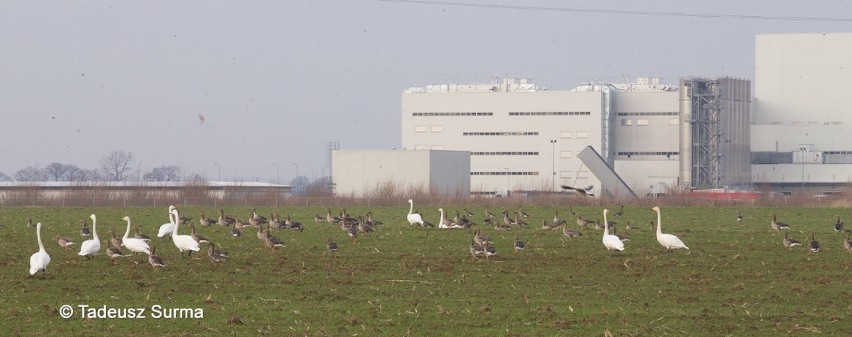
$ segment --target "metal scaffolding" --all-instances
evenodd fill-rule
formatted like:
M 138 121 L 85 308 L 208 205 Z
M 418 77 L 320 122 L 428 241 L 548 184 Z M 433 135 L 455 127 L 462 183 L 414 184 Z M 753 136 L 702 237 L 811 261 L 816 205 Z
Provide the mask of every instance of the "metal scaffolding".
M 689 188 L 698 189 L 720 188 L 721 173 L 720 168 L 720 154 L 719 143 L 721 134 L 719 127 L 721 104 L 720 106 L 721 95 L 719 81 L 714 79 L 685 79 L 681 83 L 689 105 L 689 114 L 685 114 L 683 127 L 689 130 L 682 130 L 682 141 L 688 139 L 689 143 L 685 147 L 692 153 L 681 159 L 690 161 L 684 164 L 688 165 L 689 174 L 684 176 L 684 182 Z

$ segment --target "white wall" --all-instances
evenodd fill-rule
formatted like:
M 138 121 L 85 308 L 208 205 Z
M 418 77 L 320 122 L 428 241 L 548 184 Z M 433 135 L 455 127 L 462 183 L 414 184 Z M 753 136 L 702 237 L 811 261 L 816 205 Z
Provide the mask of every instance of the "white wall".
M 852 122 L 852 94 L 852 33 L 817 33 L 815 34 L 785 34 L 757 35 L 755 41 L 755 95 L 757 107 L 753 120 L 755 124 L 769 124 L 776 122 L 783 124 L 798 122 L 806 124 L 810 122 L 841 122 L 848 123 Z
M 359 149 L 342 149 L 332 151 L 332 180 L 335 185 L 335 194 L 339 196 L 352 196 L 359 197 L 376 195 L 377 187 L 391 185 L 396 192 L 417 191 L 440 195 L 468 196 L 470 188 L 470 154 L 462 151 L 435 151 Z

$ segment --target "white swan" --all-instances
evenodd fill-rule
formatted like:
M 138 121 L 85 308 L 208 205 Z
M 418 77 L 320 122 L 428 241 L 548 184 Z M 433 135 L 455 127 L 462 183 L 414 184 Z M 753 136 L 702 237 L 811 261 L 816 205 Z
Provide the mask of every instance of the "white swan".
M 130 238 L 129 235 L 131 225 L 131 221 L 129 216 L 125 216 L 121 219 L 127 222 L 127 228 L 125 233 L 122 239 L 123 246 L 127 248 L 134 253 L 141 253 L 150 254 L 150 248 L 148 244 L 144 240 L 136 238 Z
M 157 236 L 161 238 L 167 235 L 171 235 L 172 232 L 174 232 L 175 223 L 171 221 L 171 212 L 175 209 L 175 205 L 170 205 L 169 208 L 169 216 L 170 222 L 164 224 L 160 226 Z
M 413 213 L 413 200 L 409 198 L 408 202 L 410 205 L 410 209 L 408 214 L 407 217 L 408 222 L 412 225 L 418 224 L 418 225 L 422 226 L 424 225 L 424 221 L 422 219 L 421 215 L 416 213 Z
M 670 251 L 673 249 L 683 249 L 690 250 L 677 236 L 669 234 L 663 234 L 661 230 L 661 215 L 659 205 L 652 208 L 657 214 L 657 220 L 656 237 L 658 242 L 664 247 Z
M 100 247 L 100 242 L 96 230 L 96 215 L 91 213 L 90 217 L 93 221 L 92 230 L 92 239 L 87 240 L 82 242 L 80 251 L 77 255 L 84 256 L 88 259 L 90 259 L 99 251 Z
M 608 223 L 607 219 L 608 209 L 603 209 L 604 225 L 604 230 L 603 234 L 602 241 L 607 250 L 612 250 L 614 249 L 620 251 L 624 251 L 624 244 L 617 236 L 609 234 Z
M 191 236 L 187 235 L 178 235 L 178 229 L 179 213 L 176 208 L 171 210 L 171 215 L 170 219 L 175 225 L 174 231 L 171 235 L 173 241 L 175 245 L 179 250 L 181 254 L 185 251 L 189 251 L 188 255 L 189 257 L 194 250 L 196 252 L 200 251 L 199 243 L 194 240 Z
M 37 230 L 37 236 L 39 247 L 39 251 L 33 254 L 30 259 L 30 267 L 29 271 L 31 275 L 34 275 L 41 270 L 42 276 L 44 279 L 47 265 L 50 263 L 50 257 L 47 253 L 42 242 L 40 232 L 42 224 L 40 222 L 36 224 Z
M 444 208 L 439 208 L 440 216 L 438 228 L 445 229 L 451 228 L 446 224 L 446 222 L 445 213 L 443 209 Z

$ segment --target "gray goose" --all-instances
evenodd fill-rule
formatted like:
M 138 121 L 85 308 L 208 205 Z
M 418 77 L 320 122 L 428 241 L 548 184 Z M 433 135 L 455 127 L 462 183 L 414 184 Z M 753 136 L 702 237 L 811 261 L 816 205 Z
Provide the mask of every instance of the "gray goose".
M 295 221 L 292 220 L 290 215 L 286 215 L 284 223 L 286 227 L 292 230 L 300 232 L 304 230 L 304 226 L 301 222 Z
M 219 263 L 223 262 L 227 259 L 227 255 L 222 253 L 215 250 L 215 243 L 211 242 L 208 242 L 209 246 L 207 253 L 208 257 L 211 261 L 215 263 Z
M 517 234 L 515 235 L 514 248 L 515 252 L 518 252 L 524 250 L 525 246 L 525 243 L 519 239 Z
M 569 230 L 568 226 L 564 226 L 563 229 L 563 235 L 568 238 L 571 239 L 579 237 L 583 236 L 582 235 L 582 233 L 576 230 L 570 229 Z
M 190 225 L 191 231 L 191 235 L 190 233 L 191 238 L 197 242 L 198 243 L 209 243 L 210 241 L 205 237 L 201 235 L 196 234 L 196 230 L 194 225 Z
M 148 257 L 149 264 L 153 265 L 152 266 L 155 270 L 165 266 L 161 257 L 155 254 L 155 246 L 151 246 L 150 249 L 150 253 Z
M 66 237 L 60 235 L 56 235 L 53 237 L 62 248 L 69 249 L 69 247 L 75 244 L 72 240 Z
M 481 246 L 484 246 L 493 242 L 490 237 L 485 236 L 481 235 L 481 231 L 477 228 L 473 239 L 475 243 Z
M 121 247 L 123 246 L 122 239 L 117 237 L 115 232 L 111 230 L 110 233 L 112 233 L 112 237 L 110 240 L 113 246 L 117 247 Z
M 844 224 L 841 220 L 839 216 L 835 216 L 835 221 L 836 219 L 834 226 L 834 230 L 836 233 L 840 233 L 844 231 Z
M 126 255 L 123 255 L 119 247 L 113 246 L 115 245 L 110 244 L 106 250 L 106 255 L 110 258 L 113 265 L 116 264 L 115 259 L 119 257 L 123 257 Z
M 469 247 L 469 251 L 471 254 L 473 259 L 476 259 L 478 255 L 479 256 L 485 256 L 485 249 L 483 249 L 480 245 L 476 245 L 474 241 L 472 240 Z
M 205 213 L 201 211 L 199 218 L 199 223 L 203 226 L 205 227 L 210 226 L 218 222 L 214 219 L 206 217 Z
M 809 246 L 811 251 L 815 253 L 820 251 L 820 242 L 815 239 L 815 235 L 812 231 L 812 234 L 811 241 Z
M 232 224 L 230 229 L 230 233 L 232 237 L 236 238 L 240 238 L 241 236 L 241 230 L 237 228 L 236 229 L 236 224 Z
M 221 207 L 219 210 L 219 216 L 218 221 L 219 225 L 227 227 L 231 227 L 229 226 L 237 221 L 232 217 L 224 215 L 224 211 Z
M 798 240 L 792 239 L 788 237 L 788 232 L 785 232 L 785 236 L 783 241 L 783 245 L 791 251 L 792 251 L 792 248 L 797 246 L 801 246 L 801 242 Z
M 844 243 L 844 247 L 851 253 L 852 253 L 852 239 L 850 239 L 850 234 L 847 234 L 847 236 L 843 243 Z
M 326 245 L 328 253 L 333 253 L 338 251 L 338 247 L 337 243 L 332 240 L 333 239 L 329 237 L 327 240 L 327 245 Z
M 82 237 L 90 237 L 91 235 L 91 231 L 87 224 L 87 221 L 84 219 L 80 221 L 81 225 L 80 234 Z
M 150 237 L 140 232 L 140 230 L 139 226 L 135 226 L 135 238 L 148 242 L 150 242 Z
M 775 230 L 780 232 L 780 230 L 788 230 L 790 227 L 790 225 L 786 223 L 780 222 L 777 221 L 776 214 L 772 212 L 771 217 L 771 228 Z

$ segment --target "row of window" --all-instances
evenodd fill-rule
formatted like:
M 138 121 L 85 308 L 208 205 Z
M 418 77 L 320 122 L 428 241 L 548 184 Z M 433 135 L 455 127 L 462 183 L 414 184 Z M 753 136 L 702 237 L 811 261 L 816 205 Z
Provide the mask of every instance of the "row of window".
M 635 125 L 640 126 L 645 126 L 649 125 L 649 120 L 647 119 L 636 119 L 635 121 Z M 621 119 L 621 125 L 624 126 L 629 126 L 634 125 L 634 120 L 630 119 Z M 669 120 L 669 125 L 678 125 L 679 123 L 679 119 L 677 118 L 672 118 L 670 119 Z
M 616 116 L 676 116 L 680 114 L 677 112 L 624 112 L 620 112 L 616 114 L 618 115 Z
M 539 135 L 539 132 L 534 132 L 508 131 L 506 132 L 463 132 L 463 136 L 535 136 Z
M 568 115 L 572 116 L 579 115 L 590 115 L 590 112 L 586 111 L 572 111 L 568 112 L 509 112 L 509 116 L 559 116 Z
M 531 155 L 535 156 L 539 155 L 539 152 L 471 152 L 471 155 L 524 155 Z
M 494 112 L 413 112 L 411 116 L 418 117 L 430 117 L 434 116 L 439 117 L 468 116 L 493 116 Z M 509 116 L 577 116 L 590 115 L 590 111 L 568 111 L 564 112 L 509 112 Z
M 493 112 L 415 112 L 411 115 L 416 117 L 419 116 L 493 116 Z
M 663 156 L 679 155 L 679 152 L 643 152 L 639 151 L 637 152 L 617 152 L 617 155 L 623 155 L 627 156 L 638 155 L 658 155 Z
M 532 175 L 536 176 L 539 175 L 539 172 L 535 172 L 511 171 L 501 171 L 485 172 L 479 171 L 481 172 L 471 172 L 471 175 L 504 175 L 502 176 L 509 175 Z

